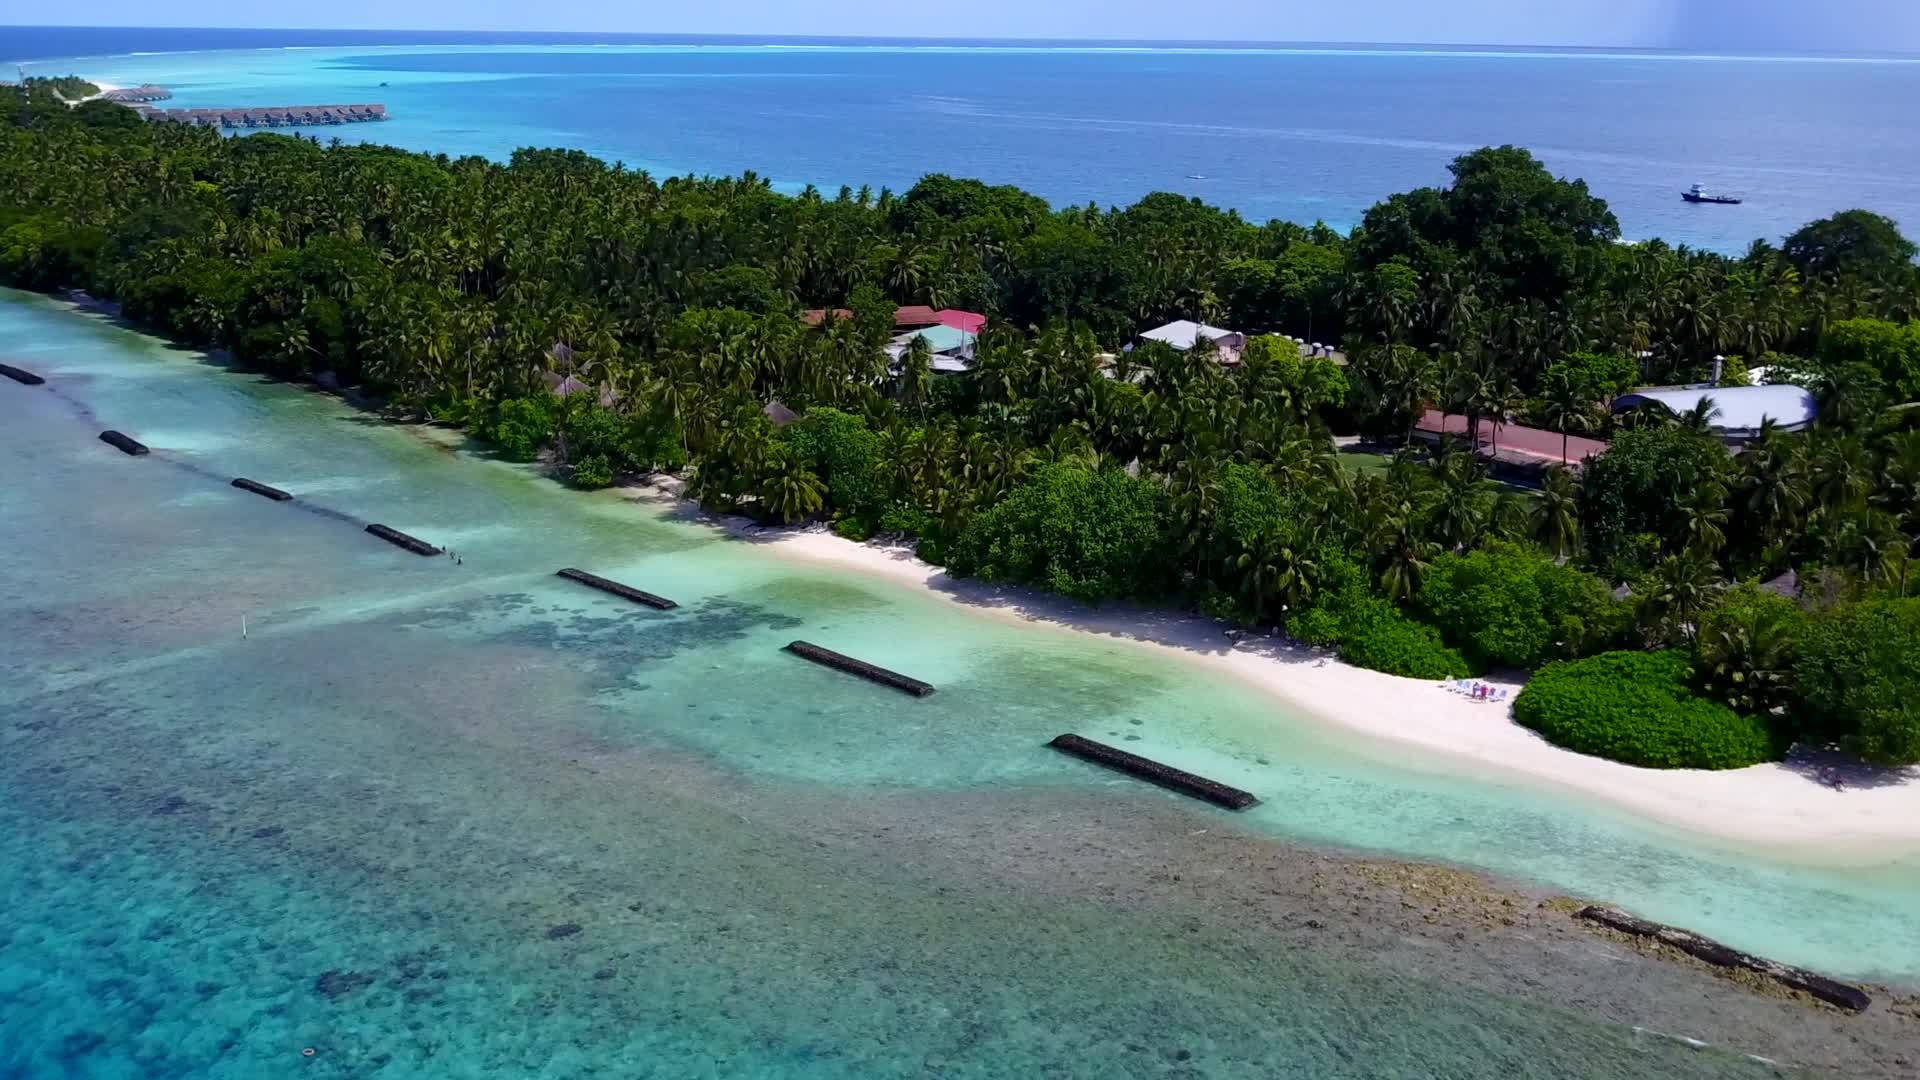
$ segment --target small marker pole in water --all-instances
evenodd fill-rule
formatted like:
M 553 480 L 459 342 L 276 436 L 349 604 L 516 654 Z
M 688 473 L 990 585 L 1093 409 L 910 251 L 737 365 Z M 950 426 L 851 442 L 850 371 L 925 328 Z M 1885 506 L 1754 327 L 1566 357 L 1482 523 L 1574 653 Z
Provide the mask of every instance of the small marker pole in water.
M 247 638 L 247 627 L 245 615 L 243 613 L 242 619 L 243 640 Z

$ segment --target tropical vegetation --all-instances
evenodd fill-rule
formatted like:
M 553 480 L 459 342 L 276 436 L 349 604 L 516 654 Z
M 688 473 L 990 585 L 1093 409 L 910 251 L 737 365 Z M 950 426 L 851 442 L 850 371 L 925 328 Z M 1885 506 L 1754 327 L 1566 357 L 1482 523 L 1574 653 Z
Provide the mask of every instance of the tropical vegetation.
M 1338 650 L 1348 661 L 1427 679 L 1545 665 L 1523 712 L 1571 744 L 1652 764 L 1729 764 L 1770 752 L 1779 730 L 1890 762 L 1920 760 L 1919 674 L 1887 640 L 1908 641 L 1920 527 L 1920 429 L 1920 278 L 1913 246 L 1887 218 L 1850 210 L 1734 256 L 1621 238 L 1605 202 L 1511 146 L 1458 158 L 1449 185 L 1389 197 L 1352 230 L 1252 221 L 1194 199 L 1155 193 L 1126 208 L 1056 207 L 1015 188 L 929 175 L 908 191 L 776 192 L 760 177 L 660 179 L 567 150 L 521 150 L 504 162 L 153 123 L 104 100 L 73 106 L 39 85 L 0 92 L 0 282 L 28 290 L 85 289 L 140 325 L 274 376 L 352 389 L 391 415 L 460 427 L 507 459 L 543 463 L 585 489 L 648 473 L 674 473 L 703 505 L 779 523 L 824 521 L 849 538 L 895 534 L 956 572 L 1054 590 L 1079 600 L 1178 604 Z M 1758 371 L 1811 389 L 1821 412 L 1809 431 L 1766 430 L 1735 455 L 1712 432 L 1713 413 L 1611 415 L 1610 401 L 1634 385 L 1705 381 L 1717 368 L 1728 383 Z M 1426 409 L 1466 418 L 1470 431 L 1515 420 L 1612 443 L 1586 466 L 1498 484 L 1484 454 L 1409 439 Z M 896 305 L 970 308 L 990 317 L 971 372 L 936 376 L 924 346 L 890 359 Z M 1240 365 L 1135 339 L 1138 329 L 1181 317 L 1251 330 Z M 1600 699 L 1598 671 L 1646 681 L 1644 695 L 1589 711 L 1593 725 L 1661 716 L 1662 736 L 1578 729 L 1556 686 Z M 1335 433 L 1375 439 L 1393 455 L 1380 470 L 1350 471 L 1335 451 Z M 1344 365 L 1296 341 L 1339 344 Z M 1768 596 L 1735 583 L 1786 580 Z

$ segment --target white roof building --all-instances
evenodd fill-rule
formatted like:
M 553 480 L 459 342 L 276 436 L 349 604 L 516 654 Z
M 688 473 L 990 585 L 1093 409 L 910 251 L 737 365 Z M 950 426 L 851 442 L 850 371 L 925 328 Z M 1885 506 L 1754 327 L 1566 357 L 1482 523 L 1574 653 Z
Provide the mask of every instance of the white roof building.
M 1812 394 L 1803 388 L 1789 385 L 1765 385 L 1761 386 L 1688 388 L 1683 387 L 1639 389 L 1617 397 L 1612 404 L 1615 413 L 1652 404 L 1662 405 L 1677 415 L 1689 413 L 1704 399 L 1710 399 L 1715 410 L 1711 423 L 1713 430 L 1723 438 L 1736 441 L 1754 438 L 1765 421 L 1770 419 L 1782 430 L 1790 432 L 1803 430 L 1810 425 L 1818 414 L 1818 404 Z
M 1244 347 L 1245 336 L 1237 332 L 1188 320 L 1178 320 L 1140 334 L 1141 339 L 1162 342 L 1181 352 L 1190 351 L 1203 336 L 1222 348 L 1232 347 L 1236 349 Z
M 941 325 L 905 333 L 897 337 L 885 349 L 895 370 L 915 338 L 925 340 L 931 353 L 930 370 L 940 374 L 956 374 L 970 371 L 974 365 L 977 335 L 955 327 Z

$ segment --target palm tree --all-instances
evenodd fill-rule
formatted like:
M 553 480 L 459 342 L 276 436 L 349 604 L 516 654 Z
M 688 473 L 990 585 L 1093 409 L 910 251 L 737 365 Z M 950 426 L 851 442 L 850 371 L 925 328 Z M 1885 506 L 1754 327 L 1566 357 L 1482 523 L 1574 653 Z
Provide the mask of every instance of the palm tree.
M 1731 601 L 1721 612 L 1738 612 L 1742 618 L 1716 617 L 1709 620 L 1707 629 L 1695 641 L 1695 668 L 1705 684 L 1735 710 L 1752 715 L 1767 715 L 1790 701 L 1797 631 L 1791 605 L 1751 602 L 1764 595 L 1751 582 L 1739 588 L 1748 594 L 1749 602 Z
M 1808 458 L 1807 477 L 1815 505 L 1823 512 L 1832 514 L 1862 506 L 1873 489 L 1878 467 L 1862 439 L 1855 435 L 1819 437 L 1812 445 Z
M 1905 533 L 1920 543 L 1920 430 L 1907 430 L 1891 436 L 1883 446 L 1881 481 L 1874 499 L 1876 505 L 1894 515 Z
M 1283 611 L 1296 609 L 1310 601 L 1317 585 L 1319 570 L 1313 537 L 1297 543 L 1277 529 L 1269 529 L 1249 539 L 1238 554 L 1228 558 L 1228 570 L 1238 576 L 1241 595 L 1249 601 L 1252 613 L 1257 621 L 1265 621 L 1269 601 L 1278 600 Z
M 763 514 L 786 524 L 818 512 L 824 504 L 825 490 L 819 479 L 796 454 L 783 447 L 776 447 L 767 454 L 758 486 L 758 493 Z
M 1811 497 L 1805 478 L 1804 460 L 1799 441 L 1783 432 L 1771 418 L 1766 418 L 1757 438 L 1750 443 L 1739 459 L 1740 471 L 1735 481 L 1734 496 L 1744 527 L 1748 547 L 1765 550 L 1784 540 L 1798 525 Z
M 1384 596 L 1393 601 L 1407 601 L 1418 593 L 1435 552 L 1433 544 L 1415 532 L 1413 520 L 1404 514 L 1391 513 L 1381 522 L 1375 538 L 1377 549 L 1382 551 L 1379 583 Z
M 1430 525 L 1434 535 L 1445 550 L 1462 551 L 1473 547 L 1488 526 L 1492 501 L 1485 487 L 1477 459 L 1466 451 L 1448 451 L 1435 458 L 1435 470 L 1439 478 L 1438 497 L 1433 503 Z
M 1580 491 L 1578 478 L 1572 469 L 1557 464 L 1548 470 L 1536 502 L 1534 517 L 1534 537 L 1558 557 L 1569 557 L 1577 551 L 1579 536 L 1578 528 Z
M 1516 413 L 1525 408 L 1527 399 L 1511 376 L 1503 372 L 1491 379 L 1483 401 L 1483 406 L 1494 421 L 1490 451 L 1497 458 L 1499 428 Z
M 1192 551 L 1196 555 L 1195 572 L 1200 570 L 1200 560 L 1205 554 L 1204 539 L 1210 535 L 1222 492 L 1221 475 L 1225 463 L 1218 457 L 1189 455 L 1178 462 L 1169 478 L 1172 488 L 1172 506 L 1175 517 L 1181 523 L 1176 537 L 1182 551 Z
M 1637 583 L 1635 591 L 1639 598 L 1639 619 L 1643 631 L 1652 643 L 1671 643 L 1692 640 L 1700 616 L 1711 606 L 1720 586 L 1717 565 L 1707 558 L 1692 554 L 1667 556 Z
M 1714 428 L 1714 421 L 1722 414 L 1720 409 L 1712 396 L 1703 396 L 1695 405 L 1684 413 L 1675 415 L 1674 422 L 1684 429 L 1703 434 L 1711 434 Z
M 1867 582 L 1897 582 L 1902 596 L 1905 591 L 1908 542 L 1891 515 L 1877 509 L 1865 508 L 1841 511 L 1829 523 L 1826 531 L 1825 562 L 1830 566 L 1852 572 Z
M 1595 405 L 1587 398 L 1585 389 L 1571 371 L 1563 367 L 1556 367 L 1548 376 L 1541 388 L 1542 417 L 1549 426 L 1563 435 L 1562 462 L 1566 464 L 1570 432 L 1589 432 L 1596 417 Z
M 1726 544 L 1725 528 L 1728 518 L 1725 489 L 1715 481 L 1696 485 L 1681 504 L 1680 509 L 1684 520 L 1687 540 L 1685 549 L 1689 554 L 1705 558 L 1717 554 Z
M 1405 346 L 1392 345 L 1370 349 L 1361 363 L 1359 373 L 1364 393 L 1376 413 L 1382 416 L 1403 419 L 1406 424 L 1404 439 L 1409 442 L 1433 392 L 1434 364 L 1426 355 Z
M 931 395 L 932 376 L 931 367 L 931 348 L 924 337 L 914 337 L 902 355 L 899 394 L 901 406 L 916 415 L 923 413 Z

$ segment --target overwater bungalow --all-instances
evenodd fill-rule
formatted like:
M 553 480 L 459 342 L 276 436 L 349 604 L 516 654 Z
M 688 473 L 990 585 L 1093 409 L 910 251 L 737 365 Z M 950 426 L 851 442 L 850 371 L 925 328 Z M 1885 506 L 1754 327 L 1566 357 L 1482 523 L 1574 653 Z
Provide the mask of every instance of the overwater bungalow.
M 386 120 L 385 106 L 377 104 L 330 105 L 300 105 L 283 107 L 156 109 L 140 103 L 130 102 L 126 105 L 137 110 L 147 119 L 230 129 L 334 124 Z
M 146 84 L 138 87 L 117 89 L 102 94 L 103 99 L 123 104 L 146 103 L 170 99 L 173 95 L 169 89 L 152 84 Z

